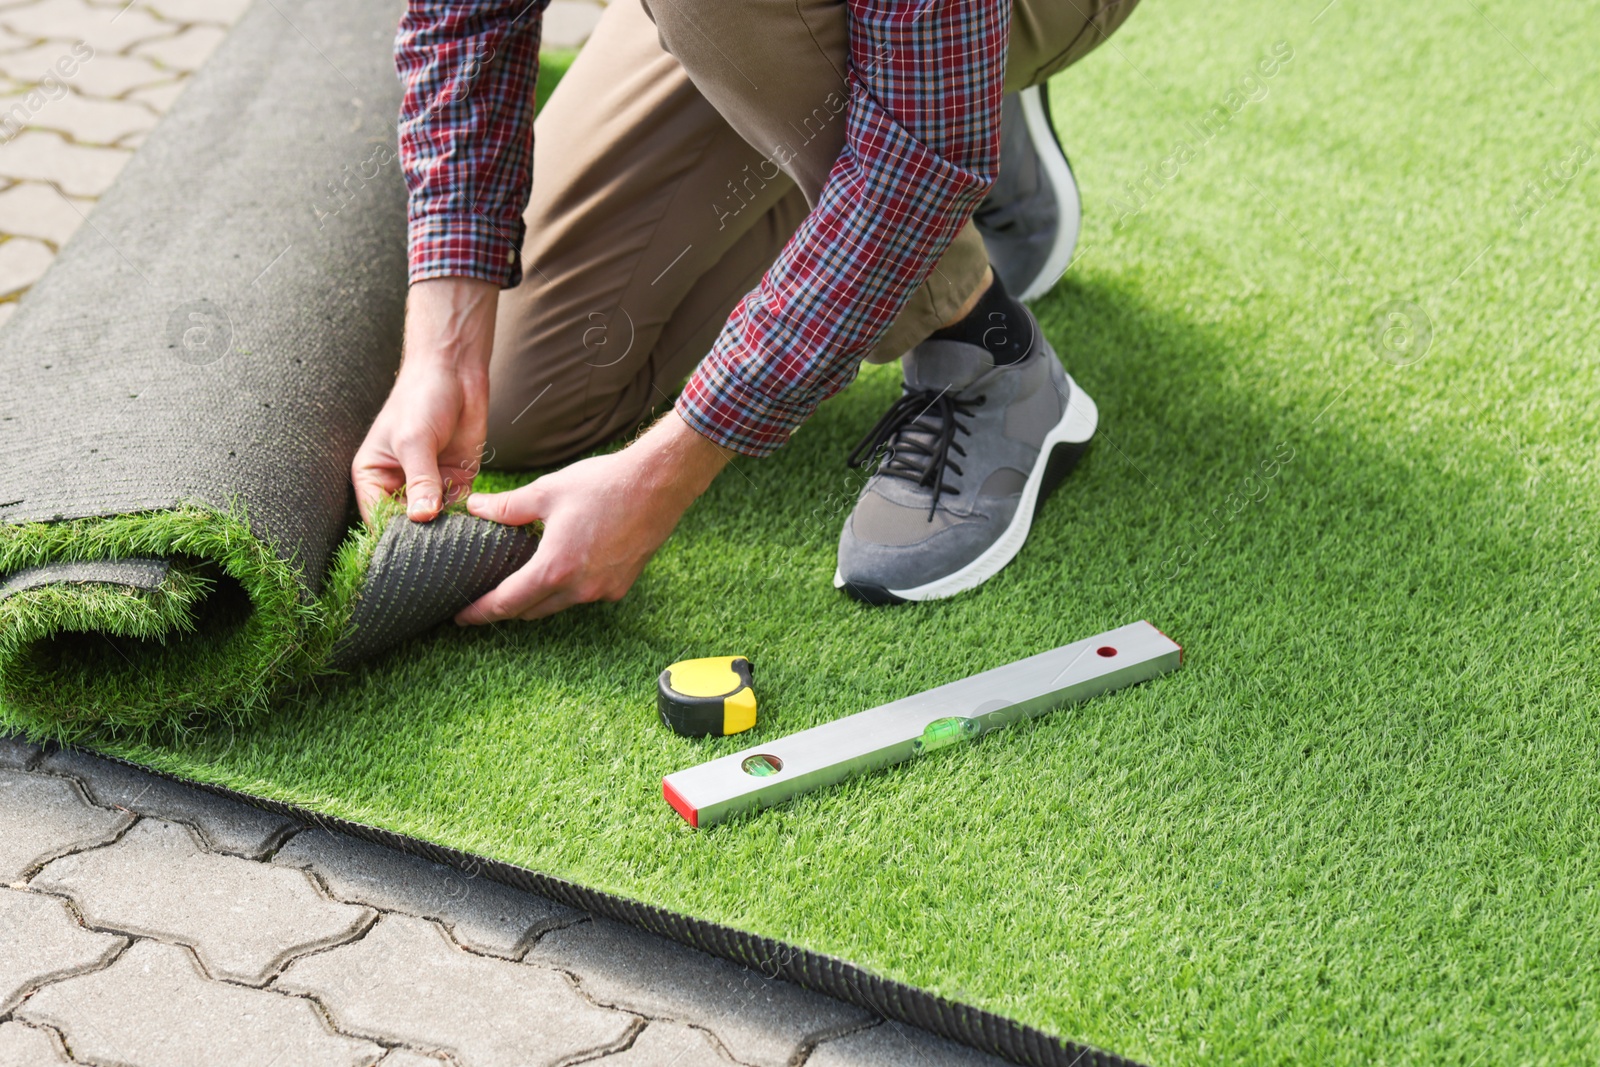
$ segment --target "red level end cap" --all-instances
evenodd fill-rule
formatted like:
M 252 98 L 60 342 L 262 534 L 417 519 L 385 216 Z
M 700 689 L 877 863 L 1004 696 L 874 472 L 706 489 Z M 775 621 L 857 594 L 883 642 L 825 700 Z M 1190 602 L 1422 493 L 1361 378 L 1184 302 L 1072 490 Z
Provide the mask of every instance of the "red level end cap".
M 662 784 L 662 790 L 664 798 L 692 827 L 698 828 L 698 809 L 691 805 L 675 791 L 668 781 L 664 778 Z

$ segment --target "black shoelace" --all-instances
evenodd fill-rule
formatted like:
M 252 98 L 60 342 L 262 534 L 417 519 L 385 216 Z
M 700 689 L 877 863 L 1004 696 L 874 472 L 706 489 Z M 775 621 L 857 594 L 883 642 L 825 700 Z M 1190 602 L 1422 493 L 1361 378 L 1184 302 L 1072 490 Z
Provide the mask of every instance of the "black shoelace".
M 943 480 L 947 470 L 959 477 L 963 470 L 950 456 L 951 451 L 965 458 L 966 452 L 956 438 L 957 433 L 970 435 L 970 430 L 958 418 L 973 416 L 975 406 L 984 403 L 985 397 L 963 398 L 951 396 L 947 390 L 914 390 L 908 388 L 857 445 L 846 460 L 849 468 L 859 468 L 881 453 L 883 457 L 877 469 L 876 474 L 907 480 L 933 492 L 928 519 L 932 521 L 944 492 L 958 493 L 959 489 Z

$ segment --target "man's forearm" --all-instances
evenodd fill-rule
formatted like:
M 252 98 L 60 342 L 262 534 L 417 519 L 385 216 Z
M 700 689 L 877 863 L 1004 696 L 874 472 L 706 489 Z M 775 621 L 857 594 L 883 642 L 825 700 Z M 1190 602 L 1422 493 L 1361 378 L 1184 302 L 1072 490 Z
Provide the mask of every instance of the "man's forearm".
M 417 371 L 423 363 L 432 368 L 449 370 L 465 378 L 486 380 L 488 364 L 493 348 L 495 317 L 499 288 L 495 284 L 472 278 L 448 277 L 425 280 L 410 286 L 406 311 L 403 375 L 408 365 Z

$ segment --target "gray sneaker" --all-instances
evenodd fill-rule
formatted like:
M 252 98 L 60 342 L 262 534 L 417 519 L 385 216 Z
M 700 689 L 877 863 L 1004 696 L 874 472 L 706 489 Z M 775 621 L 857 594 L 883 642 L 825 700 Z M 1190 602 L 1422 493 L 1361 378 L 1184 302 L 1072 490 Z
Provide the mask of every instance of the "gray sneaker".
M 882 457 L 842 530 L 834 585 L 867 604 L 886 604 L 944 598 L 977 586 L 1001 570 L 1020 551 L 1040 505 L 1083 454 L 1097 425 L 1096 404 L 1070 378 L 1029 314 L 1034 340 L 1030 353 L 1017 364 L 996 367 L 989 352 L 980 346 L 945 340 L 925 340 L 904 358 L 905 392 L 861 442 L 848 460 L 852 468 Z
M 1045 86 L 1039 85 L 1005 97 L 1002 109 L 1001 158 L 998 180 L 973 217 L 975 225 L 983 237 L 992 265 L 1008 290 L 1022 300 L 1033 300 L 1049 291 L 1070 265 L 1078 238 L 1081 219 L 1081 202 L 1075 179 L 1052 122 Z

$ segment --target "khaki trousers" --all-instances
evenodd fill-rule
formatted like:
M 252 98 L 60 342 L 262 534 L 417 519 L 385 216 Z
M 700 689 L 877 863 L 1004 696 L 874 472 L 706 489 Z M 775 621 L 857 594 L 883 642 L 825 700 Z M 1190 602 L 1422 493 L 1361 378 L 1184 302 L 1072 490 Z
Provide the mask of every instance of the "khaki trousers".
M 539 114 L 521 286 L 501 293 L 491 369 L 488 466 L 512 468 L 553 465 L 626 433 L 667 403 L 713 342 L 738 300 L 756 285 L 815 201 L 843 145 L 849 37 L 846 0 L 612 0 L 591 38 Z M 1088 52 L 1120 24 L 1138 0 L 1014 0 L 1006 90 L 1040 83 Z M 874 359 L 894 359 L 951 319 L 980 284 L 988 257 L 970 221 L 890 330 Z

